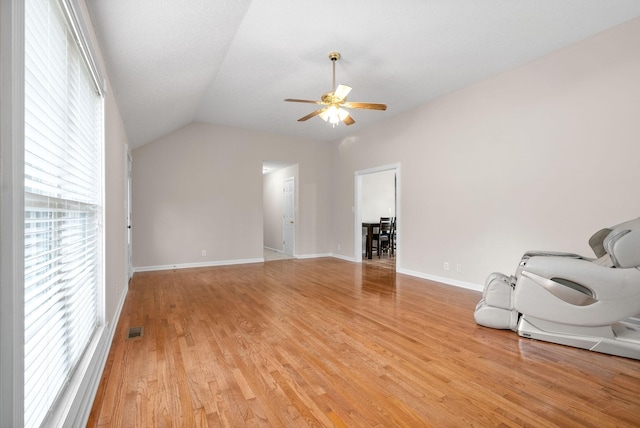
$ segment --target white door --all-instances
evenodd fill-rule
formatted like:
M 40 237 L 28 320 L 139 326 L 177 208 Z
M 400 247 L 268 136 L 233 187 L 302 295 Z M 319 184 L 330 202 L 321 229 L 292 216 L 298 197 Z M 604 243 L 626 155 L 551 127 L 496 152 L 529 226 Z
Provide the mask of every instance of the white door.
M 295 189 L 294 178 L 292 177 L 283 182 L 283 248 L 286 255 L 293 257 L 294 255 L 295 231 Z

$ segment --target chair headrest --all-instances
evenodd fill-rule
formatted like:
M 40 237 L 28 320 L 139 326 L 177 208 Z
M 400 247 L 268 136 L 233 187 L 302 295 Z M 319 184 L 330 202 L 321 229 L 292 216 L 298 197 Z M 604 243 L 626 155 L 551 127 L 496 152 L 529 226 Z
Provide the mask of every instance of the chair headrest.
M 597 232 L 591 238 L 589 242 L 597 256 L 600 257 L 605 254 L 597 254 L 603 250 L 609 254 L 615 266 L 619 268 L 629 268 L 640 267 L 640 217 Z M 597 244 L 600 239 L 601 244 Z

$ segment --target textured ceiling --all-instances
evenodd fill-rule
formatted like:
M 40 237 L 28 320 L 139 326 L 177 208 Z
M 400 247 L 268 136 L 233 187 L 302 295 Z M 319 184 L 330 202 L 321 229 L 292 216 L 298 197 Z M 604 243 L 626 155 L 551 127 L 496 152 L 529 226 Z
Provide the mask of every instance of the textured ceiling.
M 194 121 L 199 121 L 323 140 L 335 140 L 376 121 L 390 118 L 444 94 L 532 60 L 626 21 L 640 16 L 640 0 L 404 0 L 326 0 L 322 1 L 282 0 L 86 0 L 107 65 L 107 69 L 132 148 L 136 148 Z M 301 123 L 296 120 L 316 109 L 313 104 L 284 103 L 283 98 L 318 99 L 332 87 L 331 51 L 339 51 L 343 57 L 336 63 L 336 81 L 353 87 L 348 100 L 387 103 L 388 111 L 351 110 L 356 125 L 332 127 L 317 117 Z

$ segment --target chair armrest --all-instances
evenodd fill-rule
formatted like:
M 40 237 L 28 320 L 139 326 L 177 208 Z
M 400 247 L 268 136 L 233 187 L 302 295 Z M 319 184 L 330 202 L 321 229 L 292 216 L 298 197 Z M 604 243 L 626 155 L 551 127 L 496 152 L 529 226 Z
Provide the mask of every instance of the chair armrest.
M 562 252 L 548 251 L 535 250 L 531 250 L 526 252 L 523 256 L 523 258 L 528 256 L 529 258 L 538 256 L 555 257 L 566 257 L 582 259 L 589 259 L 578 254 Z
M 587 259 L 582 259 L 559 257 L 533 257 L 527 261 L 523 270 L 528 271 L 545 278 L 567 280 L 581 285 L 592 291 L 595 300 L 616 300 L 628 298 L 640 298 L 640 270 L 634 268 L 626 269 L 610 268 L 599 265 Z

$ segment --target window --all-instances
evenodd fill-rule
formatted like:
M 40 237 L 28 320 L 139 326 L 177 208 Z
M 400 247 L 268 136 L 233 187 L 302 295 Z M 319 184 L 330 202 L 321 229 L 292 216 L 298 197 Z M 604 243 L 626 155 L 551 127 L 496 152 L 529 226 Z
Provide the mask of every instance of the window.
M 65 0 L 27 0 L 25 4 L 24 195 L 24 426 L 40 426 L 63 393 L 101 321 L 102 311 L 100 305 L 103 287 L 102 250 L 102 201 L 103 101 L 100 89 L 96 87 L 91 67 L 73 24 L 75 18 Z

